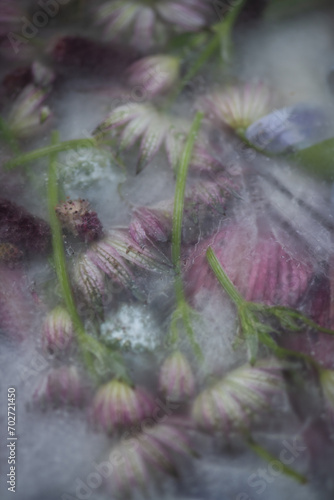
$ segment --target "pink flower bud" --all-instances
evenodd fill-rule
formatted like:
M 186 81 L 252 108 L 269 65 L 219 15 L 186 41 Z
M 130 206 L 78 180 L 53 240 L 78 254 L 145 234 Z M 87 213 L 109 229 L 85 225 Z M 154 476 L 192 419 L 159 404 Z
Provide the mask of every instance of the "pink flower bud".
M 10 113 L 8 117 L 8 123 L 10 128 L 15 135 L 20 138 L 25 138 L 34 135 L 42 130 L 42 125 L 51 117 L 51 110 L 46 106 L 42 106 L 42 105 L 48 94 L 46 89 L 39 88 L 33 85 L 27 85 L 17 98 L 13 105 Z
M 141 246 L 147 244 L 147 242 L 156 243 L 165 243 L 171 235 L 171 216 L 169 219 L 167 216 L 162 210 L 143 207 L 139 207 L 134 210 L 132 219 L 129 228 L 130 236 Z
M 253 367 L 245 365 L 229 373 L 222 379 L 203 391 L 194 401 L 192 411 L 192 417 L 198 426 L 207 430 L 212 430 L 216 429 L 225 432 L 242 431 L 248 429 L 251 423 L 251 418 L 266 410 L 270 409 L 273 397 L 283 393 L 284 384 L 280 366 L 275 361 L 262 361 Z
M 159 384 L 160 388 L 166 395 L 167 399 L 175 401 L 181 401 L 189 398 L 194 394 L 195 386 L 195 379 L 190 364 L 183 354 L 179 351 L 175 351 L 166 359 L 161 368 L 159 378 Z
M 42 341 L 44 349 L 52 353 L 59 353 L 67 349 L 74 338 L 74 330 L 72 321 L 70 316 L 66 309 L 60 306 L 52 310 L 47 316 L 44 323 Z
M 148 94 L 153 96 L 157 94 L 161 94 L 170 89 L 177 80 L 179 75 L 180 60 L 176 57 L 167 55 L 156 55 L 143 58 L 133 64 L 129 69 L 129 84 L 132 86 L 142 86 Z
M 153 425 L 149 427 L 146 425 L 142 432 L 137 433 L 128 439 L 123 439 L 120 444 L 110 451 L 109 460 L 113 463 L 114 456 L 117 461 L 108 480 L 108 484 L 113 493 L 130 495 L 135 491 L 139 489 L 147 493 L 146 487 L 149 479 L 159 479 L 161 473 L 177 475 L 177 456 L 187 457 L 191 455 L 192 453 L 187 437 L 183 429 L 171 420 L 167 423 L 154 425 L 152 420 Z
M 33 400 L 44 408 L 48 407 L 73 406 L 80 406 L 85 402 L 86 394 L 86 389 L 83 384 L 81 376 L 75 366 L 60 366 L 62 367 L 50 369 L 48 373 L 42 375 L 36 388 L 33 394 Z
M 74 265 L 73 274 L 74 284 L 88 304 L 93 304 L 100 301 L 104 293 L 104 277 L 102 273 L 99 269 L 86 254 L 80 256 Z
M 113 379 L 99 389 L 94 399 L 91 415 L 92 421 L 96 426 L 102 428 L 105 432 L 110 433 L 121 427 L 138 423 L 151 414 L 154 408 L 153 402 L 150 396 L 141 388 L 132 388 L 126 383 Z

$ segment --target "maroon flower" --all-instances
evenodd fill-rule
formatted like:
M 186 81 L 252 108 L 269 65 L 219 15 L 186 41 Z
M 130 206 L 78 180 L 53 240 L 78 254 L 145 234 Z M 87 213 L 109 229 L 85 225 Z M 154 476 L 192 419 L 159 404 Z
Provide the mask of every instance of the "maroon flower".
M 74 235 L 86 242 L 92 242 L 102 237 L 103 233 L 102 225 L 96 212 L 90 210 L 89 202 L 83 199 L 73 200 L 69 200 L 57 206 L 55 210 L 58 217 L 62 225 Z
M 45 252 L 50 247 L 51 239 L 51 235 L 49 225 L 41 219 L 31 214 L 25 209 L 6 199 L 0 199 L 0 241 L 11 243 L 20 249 L 27 252 L 37 254 Z

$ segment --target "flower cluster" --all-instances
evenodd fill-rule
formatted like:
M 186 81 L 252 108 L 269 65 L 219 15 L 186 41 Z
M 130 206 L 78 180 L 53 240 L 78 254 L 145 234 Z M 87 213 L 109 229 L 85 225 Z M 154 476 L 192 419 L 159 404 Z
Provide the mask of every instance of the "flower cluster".
M 88 243 L 98 239 L 103 236 L 103 230 L 102 225 L 96 213 L 90 209 L 89 202 L 83 199 L 73 200 L 69 200 L 58 205 L 55 210 L 58 217 L 62 225 L 73 234 Z

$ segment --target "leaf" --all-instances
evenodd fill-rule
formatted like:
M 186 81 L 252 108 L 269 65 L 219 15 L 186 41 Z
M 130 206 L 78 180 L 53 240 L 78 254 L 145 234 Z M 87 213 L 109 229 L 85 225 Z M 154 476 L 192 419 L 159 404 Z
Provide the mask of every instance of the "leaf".
M 328 180 L 334 181 L 334 138 L 331 138 L 304 149 L 298 151 L 288 157 L 290 160 L 295 161 L 304 169 L 310 173 Z

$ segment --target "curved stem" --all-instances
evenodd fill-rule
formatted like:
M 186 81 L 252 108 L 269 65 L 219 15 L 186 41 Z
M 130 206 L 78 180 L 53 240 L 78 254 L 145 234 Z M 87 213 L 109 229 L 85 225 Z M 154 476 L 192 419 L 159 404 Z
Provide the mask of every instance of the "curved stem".
M 238 308 L 242 307 L 246 302 L 237 290 L 226 274 L 221 265 L 212 247 L 207 248 L 206 256 L 209 264 L 212 270 L 217 278 L 219 282 L 226 292 L 231 300 L 233 301 Z
M 277 457 L 264 448 L 251 437 L 249 436 L 246 440 L 246 442 L 251 449 L 259 456 L 263 459 L 270 464 L 271 463 L 280 463 L 281 473 L 287 476 L 290 477 L 299 483 L 303 484 L 307 483 L 307 478 L 303 475 L 293 469 L 289 467 L 285 464 Z
M 35 161 L 43 157 L 56 154 L 62 152 L 77 148 L 88 148 L 97 147 L 98 143 L 94 138 L 85 138 L 81 139 L 74 139 L 72 140 L 54 143 L 49 146 L 31 151 L 18 156 L 6 162 L 4 166 L 7 170 L 9 170 L 15 167 L 31 162 Z
M 51 150 L 47 185 L 49 217 L 52 235 L 52 241 L 54 262 L 55 268 L 63 299 L 67 309 L 71 317 L 75 330 L 78 343 L 85 363 L 91 374 L 95 377 L 98 370 L 94 361 L 97 361 L 103 366 L 106 349 L 100 342 L 86 333 L 84 326 L 79 316 L 76 308 L 71 286 L 68 275 L 62 233 L 60 224 L 56 215 L 55 208 L 58 202 L 57 156 L 58 136 L 58 132 L 53 132 L 52 137 L 52 144 L 49 150 Z M 125 369 L 123 365 L 117 366 L 117 371 L 120 377 L 127 379 Z

